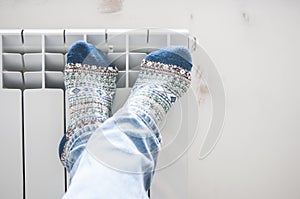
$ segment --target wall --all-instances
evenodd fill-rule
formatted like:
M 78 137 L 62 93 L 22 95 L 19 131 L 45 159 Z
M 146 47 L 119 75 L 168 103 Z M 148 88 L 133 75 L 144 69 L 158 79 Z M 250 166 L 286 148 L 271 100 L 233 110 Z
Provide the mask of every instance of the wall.
M 300 43 L 299 34 L 300 6 L 299 1 L 225 1 L 218 3 L 214 2 L 199 3 L 199 10 L 194 16 L 194 26 L 197 37 L 213 59 L 223 79 L 226 93 L 226 109 L 227 113 L 225 121 L 223 136 L 212 154 L 206 159 L 202 161 L 197 160 L 195 151 L 199 143 L 195 143 L 191 151 L 191 158 L 190 171 L 195 174 L 190 185 L 192 198 L 219 199 L 230 198 L 241 199 L 260 198 L 294 198 L 300 198 L 299 186 L 300 182 L 300 173 L 298 169 L 300 165 L 299 150 L 299 119 L 300 108 L 297 104 L 300 96 L 297 86 L 299 82 L 300 62 L 299 57 Z
M 292 199 L 300 198 L 299 186 L 300 182 L 300 155 L 299 135 L 300 124 L 298 120 L 300 113 L 300 93 L 297 88 L 300 83 L 300 61 L 299 57 L 300 47 L 300 1 L 292 0 L 224 0 L 220 1 L 188 0 L 183 1 L 159 0 L 146 1 L 142 0 L 124 0 L 122 10 L 117 13 L 105 14 L 101 12 L 100 0 L 88 0 L 84 1 L 74 0 L 40 0 L 1 0 L 0 5 L 0 28 L 99 28 L 108 27 L 127 28 L 152 27 L 175 28 L 188 28 L 215 63 L 223 79 L 226 95 L 226 118 L 222 136 L 213 153 L 204 160 L 198 160 L 201 139 L 196 140 L 189 152 L 189 166 L 190 170 L 189 187 L 189 198 L 224 199 L 270 198 L 275 199 L 287 198 Z

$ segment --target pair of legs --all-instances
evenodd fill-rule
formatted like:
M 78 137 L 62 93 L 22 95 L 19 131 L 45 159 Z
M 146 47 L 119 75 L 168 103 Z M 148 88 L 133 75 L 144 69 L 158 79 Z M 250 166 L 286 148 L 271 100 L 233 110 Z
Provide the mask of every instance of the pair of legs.
M 68 110 L 67 114 L 68 129 L 61 141 L 59 149 L 60 158 L 69 173 L 70 179 L 70 185 L 64 199 L 88 198 L 133 199 L 148 198 L 147 193 L 150 187 L 155 168 L 161 141 L 161 137 L 158 126 L 176 100 L 186 92 L 190 85 L 192 64 L 190 54 L 187 49 L 180 47 L 168 48 L 155 51 L 146 56 L 141 65 L 141 69 L 137 80 L 125 104 L 118 112 L 111 116 L 111 110 L 115 93 L 118 68 L 109 63 L 104 54 L 91 45 L 80 40 L 72 46 L 67 56 L 67 63 L 65 69 L 65 80 L 66 98 Z

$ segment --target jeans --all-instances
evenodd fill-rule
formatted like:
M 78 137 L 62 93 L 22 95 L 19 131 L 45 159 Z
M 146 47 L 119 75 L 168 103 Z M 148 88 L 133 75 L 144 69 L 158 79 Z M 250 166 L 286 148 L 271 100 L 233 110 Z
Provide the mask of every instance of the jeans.
M 93 126 L 80 129 L 79 137 L 73 140 L 73 144 L 67 152 L 67 162 L 66 167 L 70 174 L 70 185 L 63 199 L 121 199 L 141 199 L 148 198 L 147 191 L 149 190 L 154 173 L 161 141 L 161 135 L 154 121 L 146 114 L 131 107 L 125 106 L 107 120 L 100 127 Z

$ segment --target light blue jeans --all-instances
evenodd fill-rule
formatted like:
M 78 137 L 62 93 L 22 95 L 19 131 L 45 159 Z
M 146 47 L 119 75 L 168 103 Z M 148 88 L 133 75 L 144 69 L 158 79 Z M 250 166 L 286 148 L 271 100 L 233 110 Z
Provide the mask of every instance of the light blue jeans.
M 70 140 L 72 146 L 67 153 L 67 162 L 66 167 L 70 174 L 70 185 L 63 199 L 141 199 L 148 198 L 147 192 L 150 187 L 156 165 L 158 153 L 160 148 L 161 138 L 159 131 L 154 121 L 144 113 L 129 107 L 124 107 L 97 128 L 97 125 L 82 128 L 80 132 Z

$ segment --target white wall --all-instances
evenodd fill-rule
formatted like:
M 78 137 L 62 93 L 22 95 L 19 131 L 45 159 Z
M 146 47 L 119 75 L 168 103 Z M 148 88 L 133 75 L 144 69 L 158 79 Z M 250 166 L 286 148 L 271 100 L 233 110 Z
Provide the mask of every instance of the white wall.
M 197 179 L 199 183 L 190 183 L 191 190 L 199 190 L 198 193 L 191 191 L 193 198 L 217 199 L 232 198 L 277 198 L 300 198 L 300 174 L 299 170 L 300 160 L 299 130 L 300 125 L 298 121 L 300 110 L 298 103 L 300 98 L 300 93 L 297 87 L 300 82 L 300 61 L 299 57 L 300 47 L 299 28 L 300 12 L 300 1 L 228 1 L 223 3 L 201 3 L 199 12 L 194 16 L 195 31 L 201 43 L 215 62 L 223 78 L 227 99 L 227 115 L 223 135 L 214 152 L 205 161 L 196 161 L 196 153 L 191 152 L 192 163 L 190 164 L 191 172 L 197 173 L 193 180 Z M 196 142 L 192 149 L 198 148 Z
M 0 28 L 97 28 L 110 27 L 127 28 L 152 27 L 175 28 L 188 28 L 213 60 L 223 79 L 226 92 L 226 118 L 222 137 L 212 154 L 202 161 L 198 159 L 201 139 L 196 140 L 189 152 L 190 179 L 189 183 L 191 199 L 201 198 L 208 199 L 251 199 L 256 198 L 265 199 L 300 198 L 300 157 L 298 153 L 300 149 L 300 124 L 298 120 L 300 113 L 300 91 L 296 85 L 300 85 L 300 55 L 300 1 L 294 0 L 225 0 L 221 1 L 187 0 L 183 1 L 165 0 L 124 0 L 122 12 L 112 14 L 101 14 L 100 0 L 88 0 L 84 1 L 74 0 L 63 1 L 59 0 L 0 0 Z

